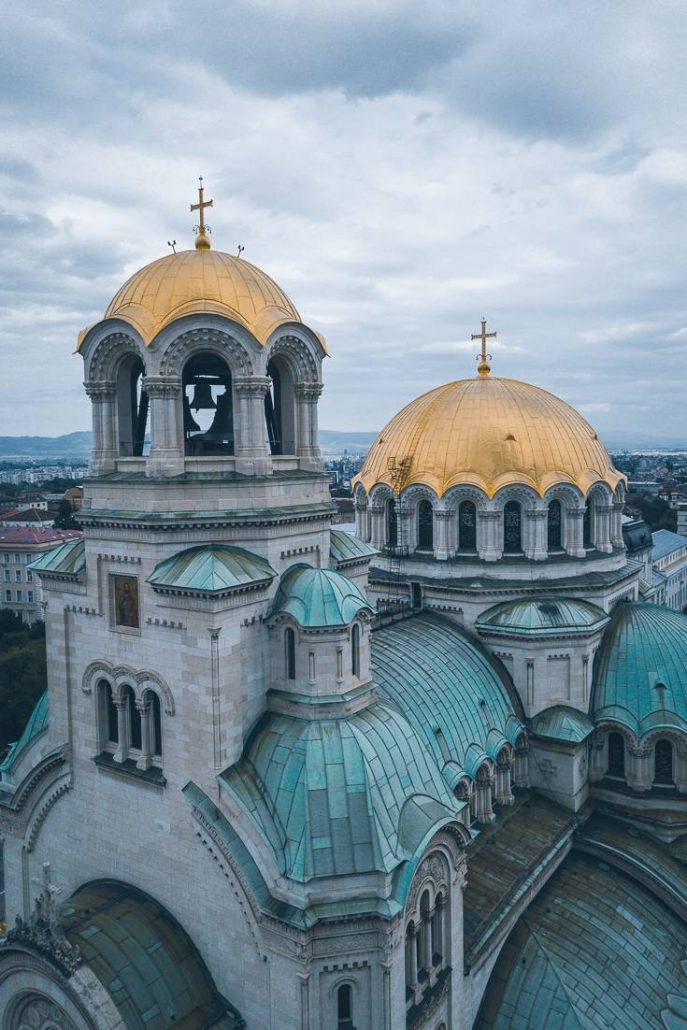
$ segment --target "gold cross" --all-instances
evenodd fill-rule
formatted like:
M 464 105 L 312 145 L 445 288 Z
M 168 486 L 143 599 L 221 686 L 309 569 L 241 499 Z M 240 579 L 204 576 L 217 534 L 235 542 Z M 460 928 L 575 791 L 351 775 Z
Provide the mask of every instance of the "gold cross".
M 489 375 L 491 369 L 489 363 L 492 358 L 491 354 L 488 354 L 486 348 L 487 338 L 497 338 L 497 332 L 486 333 L 486 319 L 481 319 L 481 332 L 476 334 L 471 334 L 471 340 L 481 339 L 481 355 L 477 356 L 479 375 L 485 377 Z
M 199 195 L 199 200 L 197 204 L 191 204 L 190 208 L 191 212 L 199 211 L 199 224 L 194 228 L 197 234 L 195 243 L 196 249 L 203 250 L 209 250 L 211 245 L 207 234 L 211 231 L 209 226 L 205 224 L 204 212 L 205 208 L 213 206 L 213 200 L 205 201 L 204 196 L 203 177 L 200 175 L 198 191 Z

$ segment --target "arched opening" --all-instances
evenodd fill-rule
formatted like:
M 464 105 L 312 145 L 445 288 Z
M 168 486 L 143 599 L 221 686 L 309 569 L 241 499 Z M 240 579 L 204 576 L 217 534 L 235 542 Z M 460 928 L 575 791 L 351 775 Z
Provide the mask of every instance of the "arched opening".
M 656 743 L 655 747 L 654 766 L 654 783 L 661 786 L 674 786 L 673 758 L 673 747 L 670 741 L 666 739 L 659 739 Z
M 547 527 L 548 533 L 548 552 L 560 551 L 562 548 L 562 507 L 560 501 L 554 499 L 550 503 L 548 507 Z
M 522 552 L 522 528 L 521 509 L 520 504 L 516 501 L 508 501 L 504 508 L 504 545 L 503 549 L 505 554 L 518 554 Z
M 589 499 L 585 508 L 583 519 L 583 545 L 586 549 L 590 549 L 592 546 L 592 503 Z
M 125 700 L 129 733 L 128 745 L 132 748 L 140 751 L 142 746 L 141 716 L 137 706 L 134 691 L 128 684 L 124 689 L 124 696 Z
M 296 453 L 295 424 L 295 395 L 293 374 L 289 365 L 283 358 L 278 356 L 268 361 L 267 374 L 270 380 L 270 387 L 265 396 L 265 415 L 269 447 L 271 455 L 292 455 Z
M 129 355 L 120 364 L 117 375 L 117 425 L 119 454 L 123 457 L 140 457 L 147 453 L 149 444 L 146 438 L 147 433 L 149 408 L 148 395 L 142 387 L 145 368 L 141 359 L 135 355 Z
M 144 696 L 145 702 L 150 705 L 149 720 L 149 745 L 151 755 L 158 758 L 162 756 L 162 732 L 160 699 L 154 691 L 148 690 Z
M 476 552 L 476 507 L 474 503 L 470 501 L 462 501 L 459 507 L 459 551 L 472 553 Z
M 433 508 L 431 503 L 428 499 L 424 499 L 419 502 L 418 509 L 418 550 L 433 551 Z
M 608 738 L 608 775 L 611 777 L 625 779 L 625 746 L 624 739 L 620 733 L 612 732 Z
M 352 992 L 352 988 L 350 984 L 342 984 L 337 990 L 337 1030 L 353 1030 Z
M 354 624 L 351 633 L 351 660 L 352 674 L 355 678 L 360 676 L 360 628 L 358 624 Z
M 394 498 L 389 498 L 386 505 L 386 532 L 387 546 L 392 548 L 396 548 L 398 541 L 398 524 L 397 517 L 396 502 Z
M 289 680 L 295 680 L 296 674 L 295 632 L 291 628 L 287 628 L 284 635 L 285 647 L 286 678 Z
M 183 370 L 182 387 L 185 454 L 197 456 L 234 453 L 233 393 L 231 372 L 226 362 L 218 355 L 211 353 L 201 353 L 190 358 Z
M 426 889 L 421 896 L 420 901 L 420 913 L 421 931 L 418 936 L 419 940 L 418 963 L 418 976 L 421 981 L 427 978 L 430 969 L 432 964 L 431 946 L 430 898 L 429 893 Z
M 114 703 L 111 686 L 107 681 L 101 680 L 98 685 L 100 713 L 101 743 L 116 745 L 119 740 L 117 710 Z

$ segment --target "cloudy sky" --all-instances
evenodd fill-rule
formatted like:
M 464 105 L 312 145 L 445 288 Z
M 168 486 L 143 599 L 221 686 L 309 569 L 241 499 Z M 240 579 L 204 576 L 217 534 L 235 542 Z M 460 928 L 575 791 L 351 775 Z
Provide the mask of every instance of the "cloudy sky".
M 687 12 L 684 0 L 547 0 L 510 2 L 450 0 L 207 0 L 199 5 L 173 0 L 98 3 L 81 0 L 34 0 L 4 7 L 0 62 L 0 340 L 3 380 L 0 433 L 56 434 L 90 427 L 80 358 L 72 354 L 79 329 L 97 320 L 121 282 L 142 265 L 167 252 L 167 239 L 192 246 L 190 205 L 199 173 L 213 199 L 213 245 L 232 253 L 243 243 L 245 257 L 266 270 L 292 297 L 305 321 L 326 335 L 332 356 L 326 364 L 321 426 L 332 429 L 376 429 L 407 401 L 435 385 L 474 374 L 475 346 L 467 341 L 484 314 L 500 335 L 492 348 L 495 373 L 529 380 L 552 390 L 580 409 L 600 431 L 687 437 L 686 396 L 687 63 L 684 58 Z

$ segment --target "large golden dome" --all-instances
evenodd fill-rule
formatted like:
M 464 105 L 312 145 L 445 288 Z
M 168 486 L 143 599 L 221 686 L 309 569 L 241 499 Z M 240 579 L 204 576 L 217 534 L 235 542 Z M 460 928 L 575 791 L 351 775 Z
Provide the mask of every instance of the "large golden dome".
M 516 380 L 486 376 L 456 381 L 430 391 L 407 405 L 390 421 L 374 443 L 356 480 L 368 490 L 381 481 L 400 489 L 416 482 L 429 486 L 439 497 L 458 484 L 470 484 L 480 488 L 490 497 L 507 484 L 523 484 L 531 487 L 541 496 L 556 483 L 574 483 L 584 494 L 594 482 L 603 481 L 614 490 L 623 477 L 613 466 L 609 456 L 592 427 L 568 404 L 544 390 Z
M 149 264 L 135 273 L 119 290 L 108 307 L 104 318 L 121 318 L 139 331 L 146 345 L 169 323 L 186 315 L 198 313 L 213 313 L 225 316 L 245 327 L 263 345 L 273 330 L 281 324 L 301 321 L 294 304 L 266 273 L 243 259 L 218 251 L 207 249 L 195 249 L 168 255 Z

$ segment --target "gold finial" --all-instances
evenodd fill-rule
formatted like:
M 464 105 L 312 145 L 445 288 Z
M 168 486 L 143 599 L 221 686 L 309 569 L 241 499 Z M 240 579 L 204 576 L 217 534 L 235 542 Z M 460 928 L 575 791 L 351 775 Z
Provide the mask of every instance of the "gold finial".
M 208 235 L 211 231 L 210 227 L 205 225 L 204 213 L 205 207 L 213 207 L 213 200 L 205 201 L 204 196 L 203 177 L 200 175 L 198 188 L 199 198 L 199 202 L 190 206 L 190 212 L 199 211 L 199 224 L 193 227 L 196 234 L 195 247 L 199 250 L 209 250 L 211 246 L 210 240 Z
M 487 338 L 497 338 L 497 332 L 486 333 L 486 319 L 481 319 L 481 332 L 476 334 L 471 334 L 471 340 L 481 339 L 481 354 L 477 356 L 478 366 L 478 374 L 482 377 L 486 377 L 490 374 L 491 368 L 488 362 L 492 360 L 492 355 L 487 353 L 486 346 Z

